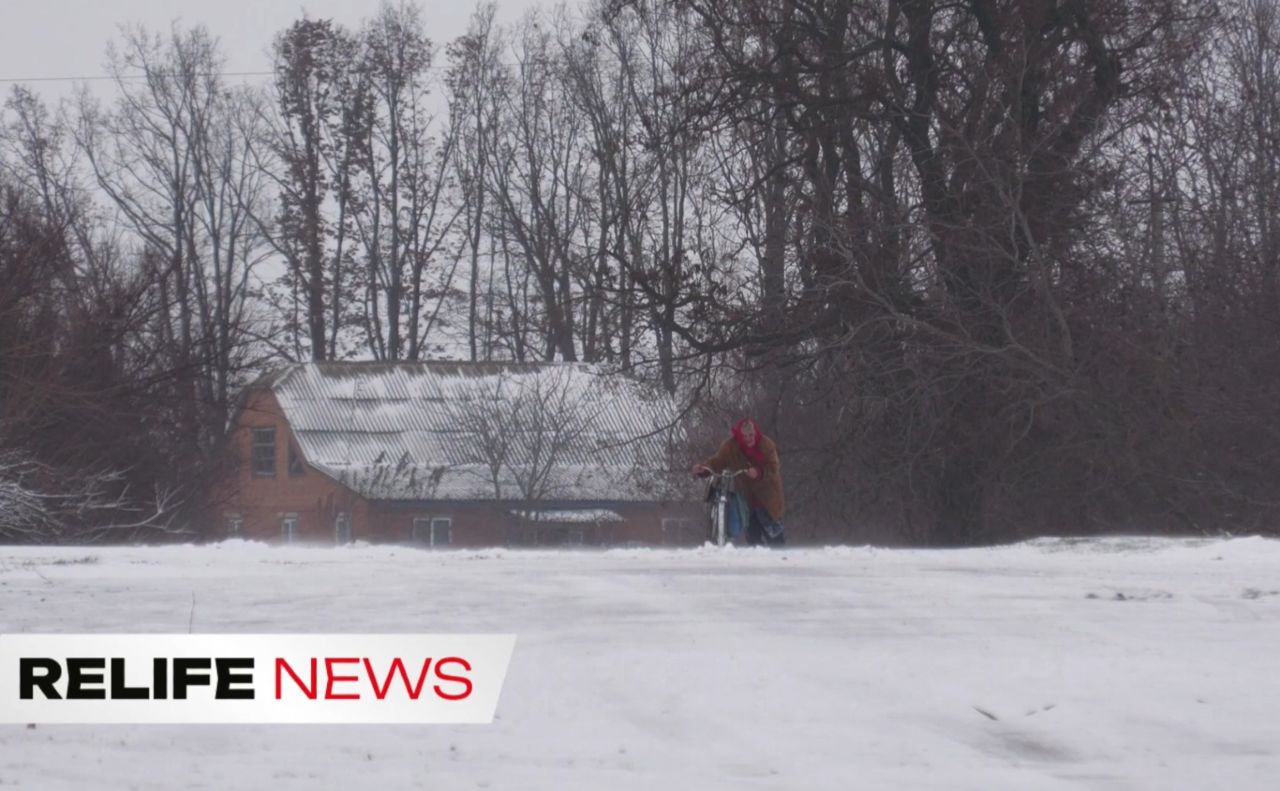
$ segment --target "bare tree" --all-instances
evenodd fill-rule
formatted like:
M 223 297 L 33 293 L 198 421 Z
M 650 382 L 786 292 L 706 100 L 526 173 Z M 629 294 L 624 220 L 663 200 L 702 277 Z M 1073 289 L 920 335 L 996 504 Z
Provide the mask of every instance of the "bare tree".
M 350 222 L 357 203 L 353 185 L 360 164 L 359 153 L 367 146 L 371 111 L 371 90 L 366 76 L 358 66 L 358 44 L 353 34 L 330 21 L 301 19 L 275 39 L 274 113 L 265 111 L 267 133 L 256 166 L 274 179 L 279 195 L 279 216 L 273 221 L 258 221 L 275 250 L 289 267 L 282 284 L 294 295 L 301 291 L 305 319 L 288 321 L 294 337 L 294 356 L 301 356 L 304 348 L 299 337 L 300 325 L 306 324 L 307 354 L 313 361 L 338 357 L 337 344 L 346 319 L 343 311 L 351 277 Z
M 98 240 L 103 236 L 81 193 L 72 189 L 75 168 L 60 172 L 67 180 L 44 180 L 34 150 L 28 155 L 7 162 L 23 175 L 16 188 L 0 175 L 0 306 L 0 540 L 39 542 L 131 537 L 169 525 L 193 499 L 194 488 L 184 488 L 173 471 L 174 449 L 157 444 L 167 428 L 160 419 L 148 425 L 135 420 L 149 391 L 169 377 L 138 344 L 152 309 L 148 280 L 117 266 L 119 259 L 106 242 L 94 241 L 92 257 L 75 240 Z M 55 159 L 71 153 L 48 150 L 41 153 Z M 188 482 L 199 477 L 194 465 L 188 471 Z M 58 141 L 61 135 L 51 133 L 44 142 Z M 38 109 L 28 106 L 16 116 Z
M 607 406 L 596 394 L 583 389 L 583 378 L 570 367 L 558 364 L 508 372 L 481 380 L 465 397 L 450 403 L 451 415 L 471 449 L 477 463 L 485 468 L 495 499 L 521 502 L 526 510 L 558 495 L 571 495 L 579 476 L 590 471 L 591 460 L 584 455 L 583 440 L 598 430 L 598 417 Z
M 508 471 L 515 442 L 515 426 L 521 421 L 523 405 L 514 399 L 508 375 L 504 372 L 495 377 L 486 378 L 478 386 L 471 388 L 465 399 L 454 399 L 448 406 L 452 420 L 474 456 L 475 462 L 483 466 L 495 500 L 502 500 L 512 492 L 504 490 L 504 484 L 509 480 Z
M 224 428 L 234 387 L 251 363 L 247 305 L 250 295 L 251 273 L 261 259 L 262 238 L 250 219 L 263 195 L 264 174 L 251 164 L 250 142 L 255 135 L 253 115 L 243 93 L 224 88 L 218 75 L 222 62 L 213 39 L 200 27 L 184 33 L 175 28 L 166 39 L 139 28 L 127 32 L 121 44 L 110 49 L 109 65 L 116 78 L 117 98 L 114 109 L 103 109 L 86 94 L 81 99 L 77 138 L 99 187 L 120 213 L 145 250 L 144 259 L 158 285 L 161 310 L 154 327 L 156 344 L 171 359 L 175 378 L 174 407 L 180 412 L 184 435 L 196 447 L 212 450 Z M 146 76 L 140 83 L 126 78 L 136 71 Z
M 472 16 L 467 33 L 449 44 L 448 97 L 460 151 L 454 158 L 470 265 L 467 316 L 469 354 L 472 361 L 492 358 L 492 309 L 495 285 L 493 280 L 494 254 L 490 245 L 489 276 L 482 281 L 480 259 L 486 229 L 489 225 L 486 198 L 489 179 L 489 155 L 496 148 L 492 137 L 497 133 L 499 120 L 499 99 L 508 89 L 509 76 L 501 60 L 501 34 L 495 23 L 496 5 L 478 5 Z M 480 314 L 481 282 L 485 284 L 486 311 L 483 319 Z M 480 334 L 483 326 L 485 335 L 482 349 Z
M 373 97 L 371 124 L 363 155 L 363 207 L 355 217 L 365 259 L 363 278 L 365 332 L 370 352 L 378 359 L 416 358 L 420 353 L 423 334 L 419 327 L 428 264 L 441 252 L 460 212 L 446 203 L 447 176 L 454 148 L 451 124 L 445 127 L 445 138 L 435 142 L 431 136 L 434 125 L 428 100 L 434 47 L 425 34 L 420 9 L 404 1 L 398 5 L 384 3 L 362 32 L 361 68 L 368 77 Z
M 502 132 L 489 159 L 490 193 L 502 234 L 514 243 L 530 272 L 541 309 L 545 360 L 579 360 L 575 322 L 575 293 L 573 272 L 580 262 L 574 239 L 586 219 L 581 199 L 588 174 L 588 165 L 582 145 L 582 122 L 567 102 L 560 77 L 560 66 L 551 32 L 543 28 L 536 15 L 524 19 L 516 35 L 514 85 L 504 98 Z

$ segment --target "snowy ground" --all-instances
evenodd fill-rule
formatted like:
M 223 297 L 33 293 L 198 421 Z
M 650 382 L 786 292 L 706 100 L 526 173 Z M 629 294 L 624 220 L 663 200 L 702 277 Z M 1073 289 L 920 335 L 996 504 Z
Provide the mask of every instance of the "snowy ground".
M 0 726 L 0 786 L 39 789 L 303 788 L 558 789 L 1273 789 L 1280 774 L 1280 542 L 1254 538 L 1208 542 L 1150 540 L 1046 541 L 978 551 L 898 551 L 866 549 L 553 552 L 502 551 L 434 553 L 394 547 L 272 548 L 239 542 L 210 547 L 106 549 L 0 548 L 0 631 L 133 632 L 200 632 L 515 632 L 519 638 L 493 726 Z

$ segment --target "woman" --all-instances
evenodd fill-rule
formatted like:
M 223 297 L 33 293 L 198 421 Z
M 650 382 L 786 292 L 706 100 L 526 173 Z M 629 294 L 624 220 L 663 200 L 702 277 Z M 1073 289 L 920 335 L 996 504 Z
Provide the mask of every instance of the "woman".
M 782 521 L 784 510 L 783 487 L 776 444 L 761 432 L 753 418 L 743 418 L 732 427 L 732 436 L 724 441 L 714 455 L 693 467 L 692 473 L 700 478 L 727 470 L 743 470 L 739 487 L 749 509 L 747 532 L 747 544 L 781 545 L 785 542 Z

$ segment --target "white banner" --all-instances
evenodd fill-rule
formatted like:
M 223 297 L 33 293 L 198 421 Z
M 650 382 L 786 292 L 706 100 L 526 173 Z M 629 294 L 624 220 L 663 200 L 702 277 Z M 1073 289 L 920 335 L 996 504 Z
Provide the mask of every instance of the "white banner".
M 418 635 L 396 634 L 265 635 L 165 634 L 9 634 L 0 636 L 0 723 L 492 723 L 515 643 L 515 635 Z

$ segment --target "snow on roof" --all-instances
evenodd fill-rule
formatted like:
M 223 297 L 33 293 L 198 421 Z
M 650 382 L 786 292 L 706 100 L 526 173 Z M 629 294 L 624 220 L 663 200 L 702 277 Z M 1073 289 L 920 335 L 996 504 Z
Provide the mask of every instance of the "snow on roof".
M 293 364 L 259 381 L 274 392 L 307 463 L 368 498 L 400 500 L 493 500 L 640 501 L 669 499 L 671 488 L 662 471 L 667 469 L 672 403 L 669 398 L 651 395 L 635 380 L 601 373 L 594 365 L 566 363 L 467 363 L 463 362 L 357 363 L 326 362 Z

